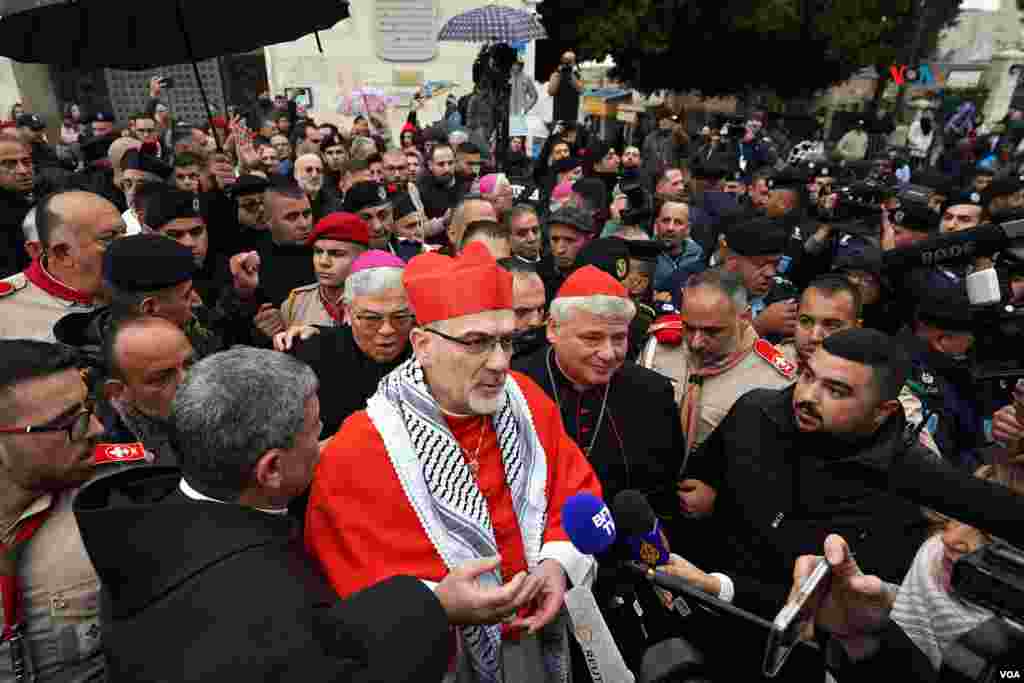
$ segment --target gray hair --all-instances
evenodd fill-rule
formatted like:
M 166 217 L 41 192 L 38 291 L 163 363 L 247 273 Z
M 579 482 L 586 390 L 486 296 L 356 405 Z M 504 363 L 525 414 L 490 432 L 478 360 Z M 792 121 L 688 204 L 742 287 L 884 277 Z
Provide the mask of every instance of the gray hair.
M 594 295 L 582 297 L 560 297 L 553 300 L 550 307 L 550 317 L 557 323 L 565 323 L 577 312 L 582 311 L 598 317 L 607 318 L 622 318 L 632 320 L 636 313 L 636 304 L 630 299 L 616 296 L 602 295 Z
M 22 230 L 24 235 L 24 239 L 28 242 L 39 242 L 39 234 L 36 219 L 36 207 L 32 207 L 27 213 L 22 223 Z
M 470 138 L 469 134 L 461 130 L 451 131 L 448 137 L 448 142 L 451 147 L 456 148 L 460 145 L 468 142 Z
M 684 302 L 685 300 L 685 291 L 701 287 L 711 288 L 732 301 L 739 313 L 745 312 L 748 306 L 748 294 L 743 282 L 741 275 L 718 267 L 692 275 L 683 286 Z
M 235 502 L 244 490 L 259 459 L 271 449 L 291 449 L 304 426 L 306 401 L 317 391 L 317 378 L 308 365 L 286 354 L 248 347 L 237 347 L 207 357 L 193 367 L 178 390 L 172 408 L 175 443 L 181 456 L 183 473 L 190 484 L 207 496 Z
M 343 302 L 350 306 L 356 297 L 367 296 L 376 296 L 388 290 L 403 289 L 402 276 L 405 268 L 393 267 L 377 267 L 359 271 L 349 276 L 345 282 L 343 297 Z

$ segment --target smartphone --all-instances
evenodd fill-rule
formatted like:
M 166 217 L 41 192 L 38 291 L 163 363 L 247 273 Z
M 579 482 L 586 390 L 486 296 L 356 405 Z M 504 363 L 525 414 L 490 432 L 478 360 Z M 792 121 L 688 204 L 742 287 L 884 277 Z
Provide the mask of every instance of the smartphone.
M 174 82 L 174 77 L 162 77 L 160 81 L 161 87 L 165 89 L 169 89 L 174 88 L 175 80 Z
M 822 588 L 824 581 L 831 571 L 826 558 L 821 558 L 810 575 L 804 580 L 796 596 L 786 604 L 774 619 L 766 646 L 763 671 L 767 677 L 773 678 L 778 674 L 792 650 L 799 641 L 802 628 L 810 616 L 805 609 L 811 597 Z

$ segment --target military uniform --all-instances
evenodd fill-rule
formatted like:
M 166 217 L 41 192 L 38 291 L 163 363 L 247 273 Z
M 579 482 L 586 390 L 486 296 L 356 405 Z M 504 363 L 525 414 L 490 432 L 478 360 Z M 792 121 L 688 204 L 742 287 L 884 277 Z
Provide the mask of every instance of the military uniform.
M 702 381 L 697 431 L 694 442 L 694 447 L 703 442 L 725 417 L 739 398 L 754 388 L 782 389 L 790 385 L 796 378 L 796 365 L 777 347 L 762 339 L 758 339 L 745 357 L 737 365 L 718 375 L 706 377 Z M 686 391 L 690 381 L 693 362 L 687 345 L 683 343 L 672 345 L 658 340 L 658 336 L 652 336 L 642 352 L 639 364 L 668 378 L 672 383 L 676 401 L 683 409 Z
M 319 283 L 315 283 L 293 289 L 286 300 L 282 304 L 280 310 L 286 326 L 301 325 L 337 326 L 340 322 L 340 313 L 336 319 L 325 306 Z M 341 302 L 340 299 L 337 303 L 338 310 L 340 310 Z
M 105 661 L 102 649 L 100 606 L 100 581 L 85 549 L 71 506 L 78 489 L 71 489 L 40 497 L 28 507 L 11 528 L 0 530 L 0 541 L 7 543 L 38 515 L 46 515 L 37 531 L 21 544 L 17 565 L 17 587 L 21 597 L 20 614 L 24 626 L 22 662 L 30 673 L 27 680 L 57 680 L 68 683 L 84 683 L 105 680 Z M 98 446 L 94 460 L 103 476 L 119 466 L 144 464 L 145 456 L 140 444 L 110 447 Z M 15 681 L 11 641 L 0 642 L 0 681 Z
M 93 311 L 94 305 L 85 303 L 85 296 L 58 281 L 46 272 L 44 268 L 36 263 L 26 270 L 0 281 L 0 339 L 33 339 L 51 342 L 55 341 L 53 329 L 58 320 L 71 313 Z

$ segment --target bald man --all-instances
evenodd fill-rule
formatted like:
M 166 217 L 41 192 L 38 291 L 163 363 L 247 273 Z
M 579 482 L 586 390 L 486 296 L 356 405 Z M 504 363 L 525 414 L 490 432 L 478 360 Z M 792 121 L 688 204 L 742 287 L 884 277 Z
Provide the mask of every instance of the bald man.
M 459 251 L 458 245 L 462 245 L 467 226 L 478 221 L 489 221 L 498 222 L 497 214 L 493 205 L 485 199 L 465 199 L 454 208 L 452 219 L 447 231 L 450 244 L 445 250 L 451 250 L 453 255 Z
M 313 210 L 313 220 L 315 224 L 326 214 L 331 212 L 331 207 L 326 200 L 326 194 L 322 192 L 324 179 L 323 170 L 323 162 L 318 154 L 301 154 L 295 161 L 293 175 L 295 180 L 305 193 Z
M 99 195 L 81 191 L 66 191 L 48 196 L 38 205 L 36 221 L 41 251 L 41 256 L 22 272 L 0 281 L 0 339 L 23 338 L 54 342 L 53 325 L 68 313 L 92 311 L 101 290 L 102 255 L 109 244 L 126 233 L 125 223 L 116 206 Z
M 106 350 L 108 377 L 102 390 L 108 403 L 100 416 L 106 429 L 105 441 L 112 443 L 141 442 L 156 464 L 180 465 L 171 440 L 171 405 L 187 370 L 196 358 L 193 348 L 185 334 L 176 324 L 163 318 L 148 316 L 137 316 L 115 323 L 112 327 Z

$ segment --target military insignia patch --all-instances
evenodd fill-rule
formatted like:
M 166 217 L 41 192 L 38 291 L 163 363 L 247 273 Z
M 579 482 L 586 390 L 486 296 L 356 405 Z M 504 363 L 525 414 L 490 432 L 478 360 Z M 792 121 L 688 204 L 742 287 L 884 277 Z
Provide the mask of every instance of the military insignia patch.
M 627 275 L 629 270 L 629 266 L 627 260 L 623 258 L 620 258 L 616 260 L 615 268 L 616 266 L 616 277 L 620 280 L 624 279 Z
M 113 444 L 97 444 L 94 451 L 94 465 L 119 462 L 136 462 L 146 460 L 146 453 L 142 443 L 136 442 L 137 443 Z
M 754 349 L 755 353 L 770 364 L 781 375 L 788 380 L 792 380 L 796 378 L 797 369 L 795 364 L 786 357 L 782 351 L 768 341 L 760 338 L 755 344 Z
M 379 186 L 381 187 L 378 187 L 378 193 L 379 199 L 383 201 L 387 198 L 387 194 L 386 190 L 383 186 Z

